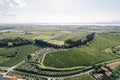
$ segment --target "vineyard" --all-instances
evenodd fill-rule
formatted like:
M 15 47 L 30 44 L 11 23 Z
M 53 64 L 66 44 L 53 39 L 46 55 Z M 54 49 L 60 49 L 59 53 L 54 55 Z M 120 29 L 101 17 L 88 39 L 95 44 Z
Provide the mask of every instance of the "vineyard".
M 73 48 L 69 50 L 65 51 L 59 51 L 51 52 L 47 53 L 44 59 L 44 60 L 43 64 L 48 67 L 62 68 L 66 68 L 80 66 L 91 66 L 96 64 L 99 63 L 111 60 L 118 59 L 120 58 L 119 56 L 111 53 L 108 54 L 103 52 L 103 50 L 104 50 L 110 47 L 118 46 L 120 44 L 119 42 L 120 36 L 114 35 L 115 36 L 111 35 L 96 35 L 95 39 L 87 46 L 82 46 L 78 48 Z M 113 40 L 112 40 L 111 36 L 112 38 L 113 36 Z M 110 37 L 111 39 L 109 39 Z

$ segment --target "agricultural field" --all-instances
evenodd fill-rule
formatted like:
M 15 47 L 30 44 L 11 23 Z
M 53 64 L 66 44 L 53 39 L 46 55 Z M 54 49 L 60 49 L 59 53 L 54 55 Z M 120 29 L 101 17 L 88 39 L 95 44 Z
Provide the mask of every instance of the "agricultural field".
M 32 40 L 32 37 L 40 35 L 36 33 L 32 34 L 23 34 L 25 33 L 22 34 L 11 32 L 7 33 L 0 33 L 0 39 L 13 38 L 19 37 L 22 38 L 28 39 Z
M 100 50 L 103 50 L 108 48 L 115 47 L 120 45 L 120 35 L 106 34 L 99 34 L 101 35 L 96 35 L 96 37 L 93 43 L 90 44 L 91 49 L 92 48 L 96 48 Z
M 81 39 L 84 38 L 88 33 L 85 33 L 85 32 L 69 32 L 69 33 L 64 31 L 64 32 L 63 31 L 58 33 L 58 32 L 52 32 L 52 33 L 51 32 L 49 33 L 47 32 L 47 33 L 40 33 L 40 35 L 33 38 L 33 39 L 42 39 L 50 43 L 53 43 L 53 44 L 64 44 L 64 41 L 68 39 L 73 39 L 73 40 Z M 48 33 L 48 34 L 47 34 Z
M 70 78 L 63 79 L 66 80 L 96 80 L 89 74 L 85 74 L 83 75 Z
M 22 61 L 25 60 L 27 55 L 32 53 L 35 52 L 35 51 L 40 49 L 41 48 L 33 45 L 26 45 L 24 46 L 15 47 L 9 48 L 0 48 L 0 66 L 3 66 L 10 67 L 17 64 Z M 19 50 L 17 54 L 18 55 L 16 55 L 15 54 L 16 50 Z M 14 55 L 16 56 L 13 57 L 9 57 L 12 56 L 10 55 Z
M 107 48 L 120 45 L 119 41 L 120 37 L 117 35 L 106 35 L 100 34 L 102 35 L 96 35 L 96 36 L 93 42 L 92 42 L 87 46 L 83 46 L 79 48 L 74 48 L 67 51 L 59 51 L 51 52 L 47 54 L 46 55 L 44 59 L 44 60 L 43 64 L 48 67 L 64 68 L 79 66 L 91 66 L 95 64 L 111 60 L 118 59 L 120 58 L 119 56 L 111 53 L 112 54 L 107 54 L 102 52 L 102 50 L 106 49 Z
M 58 32 L 50 31 L 52 32 L 40 32 L 28 34 L 22 33 L 16 33 L 12 32 L 6 33 L 0 33 L 0 39 L 13 38 L 19 37 L 22 38 L 29 39 L 30 40 L 41 39 L 50 43 L 57 44 L 64 44 L 64 41 L 68 39 L 72 39 L 75 40 L 84 38 L 89 32 L 74 32 L 68 31 L 70 32 L 66 31 L 62 31 Z

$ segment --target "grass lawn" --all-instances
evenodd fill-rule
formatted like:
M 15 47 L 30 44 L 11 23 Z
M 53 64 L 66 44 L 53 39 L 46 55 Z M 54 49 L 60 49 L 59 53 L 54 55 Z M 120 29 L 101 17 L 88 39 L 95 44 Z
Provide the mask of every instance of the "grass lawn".
M 16 64 L 17 64 L 22 61 L 25 60 L 27 55 L 30 54 L 35 51 L 41 48 L 38 47 L 33 45 L 24 45 L 26 46 L 22 46 L 10 48 L 6 48 L 0 49 L 0 55 L 6 57 L 6 56 L 10 55 L 15 54 L 15 52 L 18 48 L 19 50 L 18 54 L 14 57 L 12 58 L 7 59 L 9 60 L 2 61 L 0 62 L 0 66 L 3 66 L 10 67 Z M 5 58 L 5 59 L 6 59 L 7 58 Z

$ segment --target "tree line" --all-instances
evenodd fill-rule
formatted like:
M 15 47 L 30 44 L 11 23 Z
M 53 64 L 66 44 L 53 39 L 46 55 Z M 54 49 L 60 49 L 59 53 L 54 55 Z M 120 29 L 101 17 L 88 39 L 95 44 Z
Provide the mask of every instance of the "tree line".
M 76 40 L 69 39 L 65 40 L 64 44 L 62 45 L 60 45 L 49 43 L 47 41 L 35 39 L 35 41 L 34 42 L 23 38 L 18 37 L 14 39 L 1 39 L 0 42 L 0 47 L 11 47 L 25 45 L 29 44 L 33 44 L 33 43 L 38 46 L 42 47 L 46 47 L 61 48 L 69 48 L 76 47 L 80 46 L 85 45 L 89 42 L 93 40 L 95 35 L 95 31 L 94 33 L 91 33 L 87 35 L 85 40 L 80 39 Z
M 33 42 L 29 40 L 22 38 L 18 37 L 14 39 L 1 39 L 0 42 L 0 47 L 10 47 L 19 46 L 23 45 L 32 44 Z
M 42 47 L 47 47 L 60 48 L 69 48 L 76 47 L 80 46 L 85 45 L 89 42 L 93 40 L 95 35 L 95 32 L 94 32 L 92 33 L 91 33 L 87 35 L 85 40 L 81 41 L 83 40 L 79 39 L 75 41 L 71 39 L 69 39 L 65 40 L 65 41 L 63 45 L 60 45 L 49 43 L 47 41 L 35 39 L 35 45 Z

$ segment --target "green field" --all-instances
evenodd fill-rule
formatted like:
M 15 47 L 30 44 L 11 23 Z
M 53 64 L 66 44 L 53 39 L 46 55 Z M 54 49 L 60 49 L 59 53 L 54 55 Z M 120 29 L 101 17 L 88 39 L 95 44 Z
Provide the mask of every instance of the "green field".
M 0 66 L 3 66 L 10 67 L 16 64 L 17 64 L 22 61 L 25 60 L 26 56 L 29 54 L 30 54 L 35 51 L 41 48 L 38 47 L 33 45 L 24 45 L 26 46 L 22 46 L 10 48 L 0 48 L 0 57 L 1 55 L 0 60 Z M 17 55 L 15 57 L 9 58 L 6 56 L 14 55 L 16 50 L 19 49 L 19 51 Z
M 64 40 L 69 39 L 76 39 L 85 37 L 86 34 L 89 34 L 84 32 L 79 32 L 63 31 L 58 32 L 60 33 L 53 31 L 48 32 L 50 31 L 46 32 L 41 32 L 29 34 L 21 34 L 12 32 L 8 33 L 1 33 L 0 36 L 1 36 L 0 39 L 14 38 L 19 37 L 32 40 L 37 39 L 42 39 L 48 42 L 55 44 L 63 44 L 64 42 Z M 27 45 L 29 46 L 23 46 L 11 48 L 0 48 L 0 66 L 12 66 L 21 61 L 24 59 L 25 59 L 26 55 L 29 54 L 37 49 L 38 47 L 31 45 Z M 15 55 L 15 52 L 18 48 L 20 51 L 18 55 L 12 58 L 11 58 L 7 56 Z M 8 63 L 11 62 L 11 64 Z M 23 54 L 25 55 L 22 55 Z
M 9 59 L 10 58 L 2 57 L 0 55 L 0 63 L 1 63 Z
M 101 35 L 96 35 L 95 40 L 88 45 L 90 46 L 84 46 L 81 48 L 74 48 L 67 51 L 57 51 L 48 53 L 45 58 L 43 64 L 44 62 L 44 65 L 48 67 L 63 68 L 73 67 L 80 66 L 91 66 L 95 64 L 111 60 L 118 59 L 120 58 L 119 56 L 111 53 L 111 54 L 104 53 L 101 51 L 107 48 L 120 45 L 120 36 L 116 35 L 106 35 L 108 34 L 104 35 L 103 34 Z
M 100 34 L 102 35 L 96 35 L 94 42 L 90 44 L 91 49 L 92 48 L 95 48 L 101 50 L 112 47 L 116 47 L 116 46 L 120 45 L 120 35 L 104 34 Z
M 53 43 L 53 44 L 63 44 L 65 40 L 67 40 L 67 39 L 73 39 L 74 40 L 80 39 L 86 36 L 85 35 L 87 35 L 88 33 L 85 33 L 85 32 L 74 32 L 74 33 L 70 32 L 69 33 L 64 31 L 64 32 L 60 32 L 58 33 L 56 32 L 56 33 L 55 32 L 49 33 L 47 32 L 46 34 L 45 33 L 40 33 L 40 35 L 33 38 L 33 39 L 42 39 L 49 42 L 49 43 Z M 47 33 L 48 33 L 48 34 Z
M 83 38 L 84 37 L 89 33 L 87 32 L 77 32 L 65 31 L 57 32 L 51 31 L 53 32 L 43 32 L 28 34 L 23 34 L 25 33 L 21 34 L 12 32 L 10 33 L 1 33 L 0 36 L 1 36 L 0 39 L 13 38 L 19 37 L 32 40 L 37 39 L 42 39 L 50 43 L 57 44 L 63 44 L 65 40 L 70 39 L 74 39 L 74 40 Z
M 10 32 L 12 33 L 4 33 L 0 34 L 1 38 L 0 36 L 0 39 L 13 38 L 19 37 L 27 39 L 31 39 L 35 36 L 36 36 L 40 35 L 36 33 L 34 34 L 22 34 L 16 33 Z
M 89 74 L 85 74 L 80 76 L 69 78 L 63 80 L 96 80 Z

